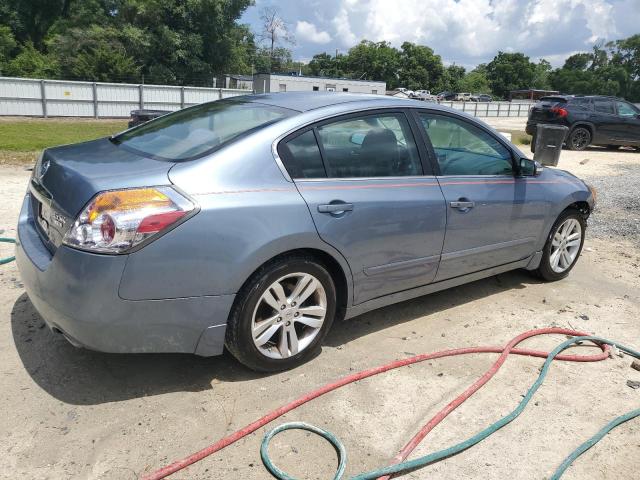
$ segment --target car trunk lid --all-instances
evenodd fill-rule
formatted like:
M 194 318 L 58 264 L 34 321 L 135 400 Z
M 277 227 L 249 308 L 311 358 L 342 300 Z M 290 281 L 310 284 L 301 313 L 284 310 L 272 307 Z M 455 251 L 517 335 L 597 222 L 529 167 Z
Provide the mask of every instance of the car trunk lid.
M 169 185 L 168 172 L 175 163 L 148 158 L 129 151 L 112 143 L 108 138 L 78 144 L 58 147 L 45 150 L 40 161 L 36 164 L 30 184 L 30 191 L 32 195 L 32 211 L 39 233 L 51 251 L 57 248 L 61 243 L 65 233 L 82 209 L 100 191 L 156 185 Z

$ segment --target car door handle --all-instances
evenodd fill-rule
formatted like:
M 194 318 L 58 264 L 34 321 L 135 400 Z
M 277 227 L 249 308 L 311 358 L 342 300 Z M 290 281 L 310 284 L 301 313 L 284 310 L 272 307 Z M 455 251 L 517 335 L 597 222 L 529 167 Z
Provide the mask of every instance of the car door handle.
M 451 201 L 450 203 L 450 207 L 458 209 L 462 211 L 466 211 L 474 207 L 475 206 L 475 202 L 466 200 L 459 200 L 457 201 Z
M 338 214 L 353 210 L 354 205 L 350 203 L 332 203 L 328 204 L 322 204 L 317 207 L 318 212 L 323 213 L 327 213 Z

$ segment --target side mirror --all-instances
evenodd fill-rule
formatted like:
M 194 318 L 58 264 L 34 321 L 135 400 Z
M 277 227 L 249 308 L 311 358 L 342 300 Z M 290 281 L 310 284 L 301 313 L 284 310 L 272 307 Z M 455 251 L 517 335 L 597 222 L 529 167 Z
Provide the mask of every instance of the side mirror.
M 525 158 L 521 158 L 519 161 L 519 172 L 521 176 L 539 176 L 542 172 L 544 168 L 539 162 Z

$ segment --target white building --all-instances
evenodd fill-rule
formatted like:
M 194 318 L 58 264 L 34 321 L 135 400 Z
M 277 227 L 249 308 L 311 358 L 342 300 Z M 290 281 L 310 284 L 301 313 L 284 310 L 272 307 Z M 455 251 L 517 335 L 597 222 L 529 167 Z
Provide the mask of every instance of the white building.
M 273 74 L 255 74 L 253 84 L 255 93 L 268 93 L 302 91 L 324 91 L 339 92 L 360 93 L 385 95 L 386 89 L 386 83 L 382 82 L 336 78 L 322 77 L 311 77 Z

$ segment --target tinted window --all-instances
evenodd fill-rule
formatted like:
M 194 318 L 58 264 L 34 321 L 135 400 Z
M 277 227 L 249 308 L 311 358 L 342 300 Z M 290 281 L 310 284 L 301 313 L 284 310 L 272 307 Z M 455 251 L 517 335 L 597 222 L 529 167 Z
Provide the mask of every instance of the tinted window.
M 571 105 L 576 106 L 583 109 L 589 110 L 593 110 L 593 105 L 590 99 L 586 98 L 576 98 L 571 101 Z
M 630 104 L 626 102 L 618 101 L 617 104 L 618 114 L 619 116 L 630 117 L 638 115 L 639 111 L 633 106 Z
M 510 151 L 505 147 L 492 135 L 468 122 L 454 118 L 430 113 L 420 113 L 421 122 L 433 146 L 442 175 L 504 175 L 513 174 L 513 168 Z
M 422 174 L 422 169 L 416 145 L 404 114 L 380 114 L 348 119 L 324 125 L 318 128 L 319 140 L 322 144 L 324 161 L 328 176 L 332 178 L 406 176 Z
M 184 160 L 207 153 L 247 133 L 297 113 L 287 109 L 234 99 L 211 102 L 182 110 L 162 117 L 114 137 L 113 141 L 145 154 L 174 161 Z
M 596 112 L 609 114 L 613 114 L 615 113 L 613 101 L 602 99 L 594 99 L 594 108 Z
M 292 178 L 320 178 L 326 176 L 320 153 L 313 130 L 310 130 L 288 141 L 280 146 L 279 152 L 287 170 Z

